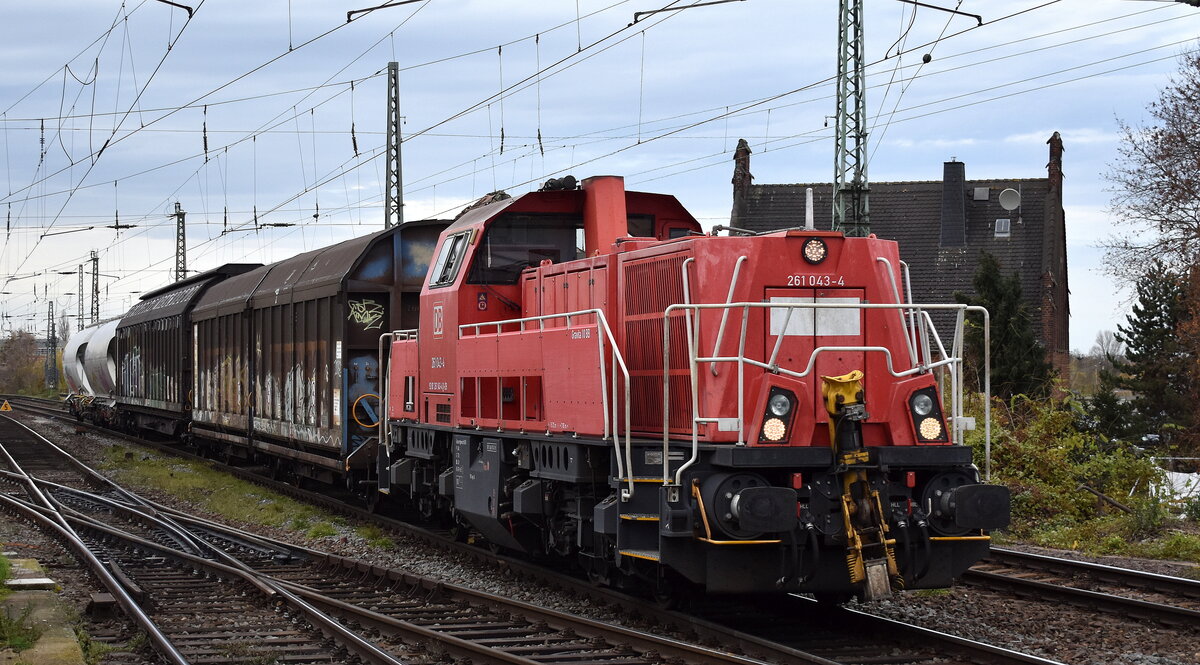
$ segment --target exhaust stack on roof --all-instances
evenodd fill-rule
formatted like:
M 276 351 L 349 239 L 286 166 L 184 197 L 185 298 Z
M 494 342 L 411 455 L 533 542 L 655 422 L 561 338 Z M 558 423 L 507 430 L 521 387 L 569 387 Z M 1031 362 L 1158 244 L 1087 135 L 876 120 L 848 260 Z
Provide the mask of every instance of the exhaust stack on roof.
M 584 230 L 586 255 L 591 256 L 609 251 L 613 243 L 618 239 L 628 235 L 628 224 L 623 176 L 593 176 L 582 181 L 582 188 L 585 194 L 584 211 Z

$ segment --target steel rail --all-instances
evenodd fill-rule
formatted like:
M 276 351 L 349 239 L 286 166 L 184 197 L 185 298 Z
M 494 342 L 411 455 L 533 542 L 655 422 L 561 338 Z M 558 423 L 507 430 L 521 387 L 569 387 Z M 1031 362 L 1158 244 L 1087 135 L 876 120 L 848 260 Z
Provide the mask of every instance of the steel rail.
M 930 629 L 844 607 L 836 609 L 838 613 L 850 617 L 874 630 L 904 634 L 917 640 L 935 640 L 949 643 L 961 649 L 973 658 L 984 658 L 984 662 L 1008 665 L 1064 665 L 1058 661 L 1040 657 Z
M 88 424 L 90 430 L 205 463 L 236 476 L 298 499 L 307 501 L 343 515 L 374 522 L 394 532 L 402 533 L 442 550 L 466 556 L 479 563 L 492 566 L 518 578 L 568 591 L 597 604 L 617 607 L 623 614 L 641 616 L 662 626 L 681 632 L 695 634 L 752 657 L 773 662 L 790 663 L 800 662 L 827 665 L 832 662 L 820 656 L 692 614 L 666 609 L 645 600 L 611 589 L 598 587 L 582 579 L 538 566 L 523 560 L 493 553 L 485 549 L 457 542 L 442 534 L 350 505 L 331 496 L 305 490 L 261 476 L 246 469 L 228 465 L 182 450 L 178 447 L 141 439 Z M 929 643 L 943 639 L 943 634 L 894 621 L 856 630 L 858 634 L 877 634 L 881 631 L 914 629 L 912 634 Z M 990 645 L 980 645 L 983 650 L 996 649 L 1002 662 L 1053 665 L 1054 661 L 1028 656 Z M 150 501 L 149 505 L 160 512 L 177 513 L 172 508 Z M 867 621 L 875 621 L 878 617 L 855 611 Z M 972 641 L 953 637 L 967 649 Z M 71 423 L 76 421 L 63 415 L 59 417 Z M 277 542 L 262 536 L 255 537 L 264 541 Z M 213 524 L 197 518 L 198 524 Z M 298 546 L 284 544 L 291 549 Z
M 292 558 L 327 564 L 372 575 L 382 582 L 401 580 L 453 597 L 463 605 L 480 605 L 497 608 L 503 613 L 525 617 L 531 623 L 539 623 L 587 637 L 600 639 L 687 662 L 730 665 L 756 665 L 763 661 L 687 644 L 638 631 L 572 615 L 398 571 L 372 566 L 248 533 L 242 530 L 196 519 L 192 524 L 205 529 L 220 539 L 251 542 L 263 550 L 286 553 Z M 311 623 L 318 625 L 326 613 L 318 608 L 323 607 L 361 623 L 368 623 L 401 635 L 407 640 L 434 641 L 456 658 L 468 658 L 475 662 L 515 665 L 536 665 L 537 660 L 507 653 L 488 645 L 475 643 L 440 631 L 396 619 L 326 596 L 318 590 L 281 580 L 231 556 L 210 544 L 208 548 L 223 559 L 206 568 L 218 574 L 235 574 L 256 587 L 264 594 L 298 602 L 289 602 L 305 613 Z M 144 505 L 139 497 L 127 492 L 137 502 L 127 503 L 91 492 L 42 480 L 36 482 L 50 490 L 70 493 L 102 506 L 120 516 L 162 530 L 177 528 L 176 520 L 184 515 L 179 511 L 163 507 Z M 209 559 L 129 534 L 67 507 L 62 511 L 72 523 L 119 538 L 193 566 Z M 392 662 L 378 659 L 378 654 L 360 654 L 372 662 Z M 827 661 L 813 660 L 816 665 L 833 665 Z M 59 454 L 70 457 L 67 452 L 56 449 Z M 312 616 L 311 610 L 317 610 L 321 616 Z M 339 641 L 350 639 L 343 633 Z
M 367 662 L 379 665 L 402 665 L 402 663 L 361 636 L 343 626 L 294 594 L 270 582 L 265 582 L 247 566 L 219 548 L 208 545 L 207 549 L 225 562 L 219 565 L 226 566 L 269 597 L 275 595 L 282 597 L 289 605 L 303 613 L 312 625 L 326 635 L 334 636 L 342 646 Z M 77 512 L 45 499 L 33 478 L 25 475 L 29 484 L 46 502 L 46 507 L 56 512 L 65 529 L 73 531 L 68 523 L 73 522 L 126 539 L 136 538 L 86 518 Z M 185 531 L 166 517 L 150 514 L 137 509 L 143 500 L 105 478 L 105 485 L 117 490 L 130 501 L 129 513 L 173 535 L 173 539 L 180 542 L 174 535 Z M 84 476 L 91 478 L 99 475 L 65 451 L 18 421 L 6 418 L 37 437 L 57 454 L 71 461 Z M 193 565 L 209 561 L 190 553 L 152 544 L 162 552 L 173 552 L 190 560 Z M 90 499 L 115 507 L 117 503 L 105 497 L 91 493 Z M 171 644 L 164 635 L 163 642 Z M 79 489 L 75 493 L 88 494 Z M 184 543 L 192 539 L 185 537 Z M 75 538 L 82 544 L 76 533 Z
M 31 497 L 37 497 L 42 506 L 31 503 L 27 504 L 12 497 L 0 494 L 0 502 L 5 508 L 38 524 L 64 542 L 89 569 L 109 592 L 122 609 L 146 634 L 152 647 L 172 665 L 189 665 L 189 661 L 185 658 L 127 592 L 102 562 L 90 550 L 70 525 L 66 517 L 56 510 L 54 505 L 37 487 L 32 478 L 20 471 L 20 467 L 4 448 L 4 454 L 18 474 L 24 476 L 23 482 L 31 491 Z M 5 416 L 4 421 L 20 424 L 16 419 Z M 52 514 L 47 515 L 40 508 Z
M 569 631 L 586 638 L 602 639 L 666 658 L 680 659 L 684 662 L 717 665 L 759 665 L 761 661 L 701 647 L 594 620 L 584 618 L 491 594 L 444 583 L 425 577 L 371 565 L 276 541 L 270 544 L 279 550 L 288 550 L 292 558 L 360 573 L 359 584 L 385 586 L 389 582 L 401 581 L 413 586 L 420 586 L 431 594 L 441 594 L 465 605 L 497 608 L 503 613 L 520 616 L 533 623 L 540 623 L 555 629 Z M 254 564 L 213 562 L 217 567 L 210 569 L 216 574 L 237 574 L 270 596 L 277 592 L 285 598 L 290 594 L 321 610 L 323 614 L 336 614 L 420 642 L 436 642 L 455 658 L 471 658 L 472 662 L 495 663 L 507 665 L 537 665 L 540 661 L 509 653 L 437 630 L 394 618 L 357 605 L 339 600 L 311 587 L 283 580 L 254 568 Z M 82 525 L 134 543 L 140 547 L 154 547 L 157 552 L 193 566 L 208 560 L 139 538 L 80 514 L 72 514 L 69 518 Z M 216 537 L 238 540 L 257 537 L 234 528 L 211 525 Z M 104 497 L 71 488 L 63 488 L 96 502 L 111 505 L 116 503 Z M 160 519 L 130 508 L 128 514 L 156 525 Z M 373 585 L 361 577 L 368 575 L 376 579 Z M 812 661 L 826 665 L 826 661 Z
M 260 573 L 249 570 L 243 565 L 233 565 L 200 557 L 159 544 L 91 519 L 72 515 L 66 518 L 79 526 L 154 552 L 192 567 L 201 569 L 214 574 L 239 578 L 259 590 L 269 599 L 279 597 L 294 609 L 299 610 L 316 630 L 336 640 L 343 648 L 373 665 L 406 665 L 298 596 Z
M 1040 599 L 1058 598 L 1075 605 L 1089 607 L 1130 616 L 1150 619 L 1170 624 L 1197 624 L 1200 620 L 1200 610 L 1076 587 L 1045 580 L 1036 580 L 992 570 L 984 570 L 977 566 L 966 573 L 961 580 L 966 583 L 988 588 L 997 588 L 1020 595 L 1035 596 Z M 1096 580 L 1171 596 L 1179 596 L 1200 601 L 1200 581 L 1092 563 L 1003 549 L 993 549 L 983 564 L 1042 571 L 1054 575 L 1074 576 L 1081 573 Z
M 991 572 L 968 570 L 961 578 L 964 583 L 991 589 L 1000 589 L 1022 596 L 1034 597 L 1039 600 L 1058 599 L 1075 605 L 1128 616 L 1151 619 L 1170 624 L 1200 624 L 1200 610 L 1190 609 L 1100 592 Z
M 1115 581 L 1128 586 L 1144 588 L 1164 593 L 1177 594 L 1191 598 L 1200 599 L 1200 580 L 1186 578 L 1118 567 L 1099 563 L 1060 558 L 1046 555 L 993 547 L 985 561 L 1005 565 L 1017 565 L 1071 574 L 1081 572 L 1092 576 L 1101 581 Z
M 665 658 L 678 658 L 690 663 L 751 664 L 760 660 L 713 650 L 578 616 L 402 571 L 373 565 L 291 544 L 212 522 L 191 518 L 191 522 L 213 533 L 218 537 L 237 540 L 252 539 L 265 549 L 288 553 L 292 558 L 349 570 L 375 577 L 381 585 L 387 582 L 403 582 L 411 586 L 420 586 L 431 593 L 439 593 L 471 605 L 499 606 L 503 612 L 521 616 L 533 623 L 543 623 L 558 630 L 570 630 L 580 635 L 611 640 L 645 651 L 653 651 Z M 482 659 L 486 662 L 517 663 L 529 665 L 533 662 L 522 658 L 511 659 L 503 654 L 496 661 L 496 651 L 431 630 L 326 597 L 316 589 L 274 578 L 265 572 L 256 573 L 315 603 L 355 614 L 356 620 L 370 622 L 404 634 L 406 638 L 446 642 L 455 656 Z M 831 661 L 798 652 L 784 654 L 815 665 L 834 665 Z M 159 513 L 177 518 L 188 516 L 168 507 L 161 507 Z

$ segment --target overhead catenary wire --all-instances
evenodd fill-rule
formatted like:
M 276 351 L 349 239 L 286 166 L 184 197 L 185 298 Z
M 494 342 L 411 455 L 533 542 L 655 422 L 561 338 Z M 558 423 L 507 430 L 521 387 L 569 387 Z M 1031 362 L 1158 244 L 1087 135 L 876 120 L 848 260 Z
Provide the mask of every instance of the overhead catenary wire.
M 1020 40 L 1014 40 L 1009 42 L 1005 42 L 1001 44 L 995 44 L 995 46 L 987 47 L 980 49 L 969 50 L 971 51 L 962 53 L 949 55 L 942 59 L 943 60 L 951 59 L 964 54 L 981 52 L 979 50 L 987 50 L 1001 46 L 1007 46 L 1007 44 L 1017 43 L 1019 42 L 1031 40 L 1031 39 L 1048 35 L 1057 34 L 1060 32 L 1081 28 L 1081 26 L 1072 26 L 1072 28 L 1067 28 L 1046 32 L 1041 35 L 1036 35 L 1029 37 L 1020 38 Z M 1157 11 L 1159 7 L 1155 7 L 1150 10 L 1146 10 L 1123 15 L 1122 17 L 1114 17 L 1106 19 L 1098 20 L 1094 22 L 1082 25 L 1083 26 L 1087 26 L 1107 22 L 1110 20 L 1115 20 L 1119 18 L 1124 18 L 1132 16 L 1139 13 L 1144 13 L 1150 11 Z M 1163 19 L 1162 22 L 1156 22 L 1139 26 L 1137 27 L 1142 29 L 1142 26 L 1155 25 L 1159 23 L 1163 23 L 1167 20 L 1174 20 L 1182 17 L 1175 17 L 1173 18 Z M 1078 40 L 1070 42 L 1065 42 L 1062 44 L 1052 44 L 1052 46 L 1042 48 L 1054 48 L 1058 46 L 1064 46 L 1064 44 L 1074 43 L 1078 42 Z M 442 133 L 438 134 L 433 134 L 433 136 L 454 136 L 454 134 L 449 134 Z M 1006 56 L 1003 58 L 1012 58 L 1012 56 L 1021 55 L 1020 53 Z M 1115 34 L 1112 32 L 1105 32 L 1105 35 Z M 1085 37 L 1085 41 L 1088 38 L 1093 38 L 1098 36 L 1093 36 L 1089 37 Z M 464 134 L 464 136 L 472 136 L 472 134 Z M 264 130 L 263 133 L 270 131 L 271 130 Z M 353 80 L 349 84 L 353 86 Z M 156 131 L 154 130 L 142 130 L 145 131 Z M 320 86 L 318 86 L 312 89 L 320 88 Z M 378 74 L 373 74 L 373 76 L 378 76 Z M 303 90 L 311 90 L 309 89 L 300 89 Z M 146 172 L 138 172 L 142 174 Z M 1031 53 L 1029 52 L 1021 52 L 1024 53 Z M 770 111 L 768 108 L 768 115 Z M 709 110 L 715 110 L 714 108 Z M 586 134 L 582 135 L 586 137 Z M 138 174 L 132 174 L 133 176 Z
M 510 140 L 515 138 L 512 134 L 512 132 L 508 132 L 505 137 L 510 139 Z M 729 118 L 727 117 L 732 117 L 731 115 L 727 115 L 724 117 Z M 732 109 L 730 110 L 736 112 L 736 108 Z
M 94 153 L 94 158 L 61 205 L 57 214 L 62 214 L 80 185 L 86 180 L 98 162 L 105 149 L 109 146 L 126 119 L 137 105 L 145 91 L 161 69 L 163 64 L 171 52 L 171 46 L 176 43 L 193 19 L 191 14 L 187 20 L 173 39 L 168 41 L 168 46 L 155 68 L 146 81 L 145 85 L 140 88 L 133 101 L 116 123 L 109 137 L 101 148 Z M 34 243 L 33 247 L 21 260 L 15 272 L 20 270 L 36 250 L 41 241 L 41 236 Z M 201 0 L 196 7 L 197 11 L 202 7 L 206 0 Z M 48 227 L 53 228 L 53 220 Z

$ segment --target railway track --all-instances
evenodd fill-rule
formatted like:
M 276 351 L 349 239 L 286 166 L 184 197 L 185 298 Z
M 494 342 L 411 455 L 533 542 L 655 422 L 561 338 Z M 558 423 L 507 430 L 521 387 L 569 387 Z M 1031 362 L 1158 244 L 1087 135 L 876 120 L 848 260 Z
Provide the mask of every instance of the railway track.
M 972 568 L 963 578 L 964 583 L 1003 591 L 1025 597 L 1061 602 L 1136 619 L 1154 621 L 1173 626 L 1200 626 L 1200 581 L 1086 562 L 995 548 L 986 560 Z
M 273 658 L 287 662 L 343 662 L 349 653 L 368 663 L 395 663 L 417 651 L 479 663 L 656 665 L 665 662 L 751 665 L 762 661 L 583 618 L 393 570 L 368 565 L 263 538 L 256 535 L 154 507 L 112 484 L 101 492 L 22 477 L 23 462 L 55 456 L 67 461 L 84 477 L 80 485 L 104 482 L 45 440 L 41 451 L 25 443 L 32 437 L 9 418 L 0 419 L 0 440 L 9 456 L 6 481 L 22 481 L 31 496 L 50 495 L 41 508 L 10 493 L 0 495 L 0 504 L 48 527 L 60 521 L 60 533 L 78 554 L 83 549 L 118 582 L 109 590 L 146 608 L 143 629 L 161 636 L 155 647 L 171 662 L 186 663 L 226 657 Z M 792 660 L 797 653 L 777 652 L 776 661 Z M 55 503 L 70 509 L 54 514 L 48 508 Z M 817 657 L 807 662 L 827 663 Z
M 453 542 L 448 536 L 376 515 L 326 496 L 269 480 L 238 467 L 223 467 L 235 474 L 294 497 L 319 504 L 335 512 L 374 522 L 391 530 L 417 536 L 442 549 L 465 553 L 477 560 L 503 566 L 507 572 L 540 584 L 549 584 L 596 602 L 619 607 L 623 612 L 643 617 L 648 621 L 702 641 L 718 643 L 749 656 L 773 662 L 871 662 L 881 654 L 888 654 L 889 662 L 904 663 L 939 659 L 944 662 L 981 663 L 1047 663 L 1051 661 L 842 608 L 835 609 L 819 606 L 805 598 L 776 599 L 759 607 L 753 603 L 729 604 L 715 608 L 698 608 L 690 613 L 666 610 L 637 598 L 593 586 L 575 577 L 533 566 L 520 560 L 497 556 L 480 548 Z M 183 456 L 189 456 L 179 448 L 123 437 Z

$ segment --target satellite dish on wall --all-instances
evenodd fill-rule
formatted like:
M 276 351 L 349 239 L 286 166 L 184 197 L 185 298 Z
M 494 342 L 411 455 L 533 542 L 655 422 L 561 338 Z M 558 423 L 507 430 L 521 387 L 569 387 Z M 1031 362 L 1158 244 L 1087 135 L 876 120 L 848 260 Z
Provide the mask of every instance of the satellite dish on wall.
M 1011 188 L 1007 188 L 1000 193 L 998 199 L 1001 206 L 1004 210 L 1009 211 L 1017 209 L 1021 203 L 1021 194 L 1016 190 Z

